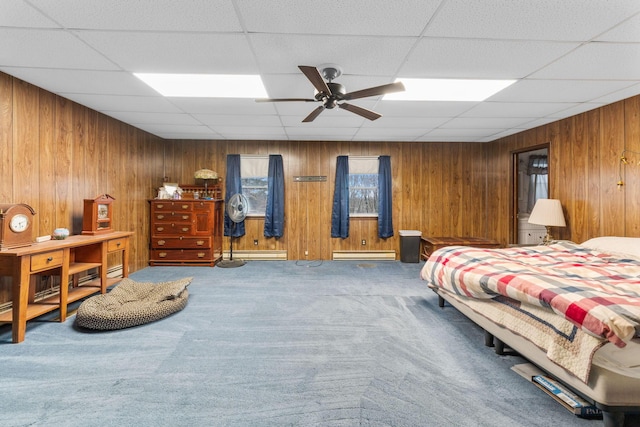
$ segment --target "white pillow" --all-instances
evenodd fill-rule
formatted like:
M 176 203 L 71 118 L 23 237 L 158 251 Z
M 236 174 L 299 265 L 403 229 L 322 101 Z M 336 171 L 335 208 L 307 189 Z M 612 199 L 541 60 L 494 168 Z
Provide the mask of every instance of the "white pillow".
M 618 255 L 629 256 L 640 259 L 640 238 L 626 237 L 618 237 L 610 236 L 608 237 L 599 237 L 590 239 L 582 243 L 582 246 L 605 253 L 613 255 Z

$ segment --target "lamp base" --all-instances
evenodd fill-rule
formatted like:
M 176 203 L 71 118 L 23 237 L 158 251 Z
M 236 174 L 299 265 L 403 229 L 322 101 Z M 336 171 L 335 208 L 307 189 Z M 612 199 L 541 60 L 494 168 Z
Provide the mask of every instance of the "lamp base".
M 555 240 L 552 236 L 551 233 L 550 226 L 545 226 L 546 230 L 546 234 L 544 238 L 543 239 L 543 245 L 550 245 Z

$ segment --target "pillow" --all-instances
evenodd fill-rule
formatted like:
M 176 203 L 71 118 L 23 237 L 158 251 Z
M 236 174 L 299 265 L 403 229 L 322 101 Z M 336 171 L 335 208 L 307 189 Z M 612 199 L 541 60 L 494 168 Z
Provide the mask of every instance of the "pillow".
M 599 237 L 590 239 L 582 243 L 581 245 L 590 249 L 612 255 L 631 257 L 640 259 L 640 238 L 628 237 L 620 237 L 609 236 L 605 237 Z

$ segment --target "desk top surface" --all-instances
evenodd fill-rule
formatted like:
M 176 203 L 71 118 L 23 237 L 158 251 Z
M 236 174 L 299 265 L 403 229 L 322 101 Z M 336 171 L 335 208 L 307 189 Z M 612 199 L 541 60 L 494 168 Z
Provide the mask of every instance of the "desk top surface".
M 107 233 L 94 235 L 72 235 L 65 239 L 61 240 L 51 240 L 39 243 L 35 242 L 29 246 L 0 250 L 0 257 L 14 257 L 35 254 L 52 250 L 83 246 L 110 240 L 132 236 L 135 232 L 115 231 Z

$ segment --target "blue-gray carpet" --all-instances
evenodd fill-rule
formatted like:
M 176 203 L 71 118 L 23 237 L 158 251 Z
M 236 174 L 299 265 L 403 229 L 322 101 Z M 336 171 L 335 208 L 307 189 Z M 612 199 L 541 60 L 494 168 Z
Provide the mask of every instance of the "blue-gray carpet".
M 173 267 L 149 267 L 130 276 L 135 280 L 157 282 L 193 276 L 188 305 L 184 310 L 162 320 L 134 328 L 108 332 L 88 332 L 75 329 L 73 315 L 64 324 L 43 320 L 29 321 L 25 342 L 11 345 L 9 327 L 0 327 L 0 426 L 544 426 L 600 426 L 602 422 L 577 418 L 509 368 L 524 360 L 511 356 L 499 356 L 483 345 L 483 332 L 451 307 L 438 308 L 436 295 L 419 279 L 420 264 L 393 262 L 336 262 L 312 263 L 251 261 L 241 268 Z

